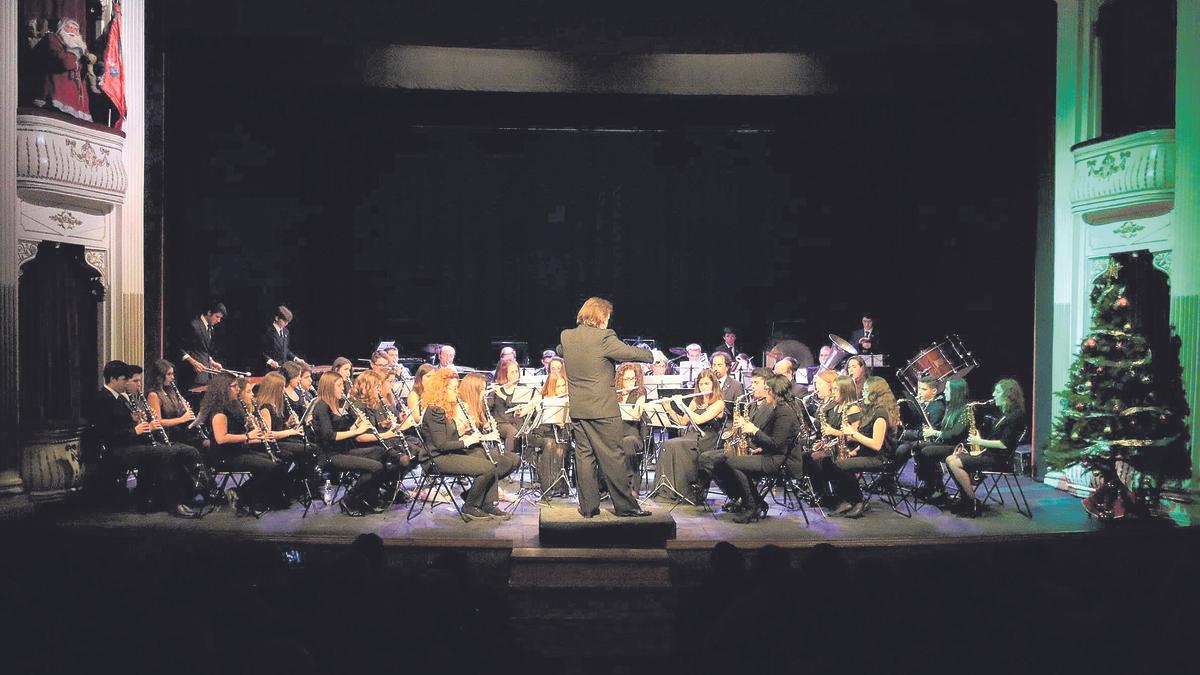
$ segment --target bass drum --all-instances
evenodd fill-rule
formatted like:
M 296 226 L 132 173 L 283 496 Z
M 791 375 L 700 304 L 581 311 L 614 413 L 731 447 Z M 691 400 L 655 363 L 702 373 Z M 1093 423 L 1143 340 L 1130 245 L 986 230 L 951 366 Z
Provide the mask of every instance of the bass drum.
M 898 379 L 910 393 L 915 396 L 919 380 L 924 377 L 934 377 L 943 382 L 952 379 L 961 379 L 979 365 L 972 352 L 968 350 L 958 335 L 951 335 L 917 354 L 914 358 L 908 361 L 905 367 L 897 371 Z

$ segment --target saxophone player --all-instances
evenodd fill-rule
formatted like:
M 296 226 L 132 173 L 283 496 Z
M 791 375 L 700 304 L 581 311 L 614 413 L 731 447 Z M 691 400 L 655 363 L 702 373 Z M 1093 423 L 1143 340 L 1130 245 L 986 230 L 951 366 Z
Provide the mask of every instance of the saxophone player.
M 913 455 L 915 473 L 920 483 L 915 494 L 928 503 L 941 504 L 945 499 L 941 463 L 954 452 L 955 447 L 965 441 L 968 431 L 965 412 L 968 401 L 968 388 L 965 380 L 958 379 L 947 382 L 941 398 L 944 402 L 939 422 L 934 422 L 936 428 L 927 427 L 921 430 L 922 441 L 913 445 Z M 929 421 L 936 419 L 932 413 Z
M 767 504 L 761 500 L 754 485 L 758 478 L 777 471 L 785 461 L 791 461 L 798 442 L 800 423 L 793 409 L 784 403 L 785 397 L 790 393 L 792 384 L 788 379 L 761 368 L 752 376 L 752 394 L 760 403 L 751 417 L 739 417 L 734 423 L 736 431 L 746 436 L 750 444 L 747 454 L 725 458 L 714 466 L 715 477 L 728 496 L 742 505 L 740 511 L 732 518 L 735 523 L 744 524 L 756 521 L 766 516 Z
M 1016 380 L 1007 378 L 997 382 L 992 392 L 996 407 L 1001 416 L 994 424 L 989 438 L 983 438 L 975 427 L 969 430 L 966 442 L 971 446 L 977 446 L 983 449 L 982 454 L 974 455 L 964 452 L 957 452 L 947 457 L 945 462 L 959 489 L 959 500 L 952 510 L 957 516 L 976 517 L 981 514 L 983 506 L 976 496 L 971 474 L 977 471 L 1007 466 L 1026 428 L 1026 415 L 1023 391 Z

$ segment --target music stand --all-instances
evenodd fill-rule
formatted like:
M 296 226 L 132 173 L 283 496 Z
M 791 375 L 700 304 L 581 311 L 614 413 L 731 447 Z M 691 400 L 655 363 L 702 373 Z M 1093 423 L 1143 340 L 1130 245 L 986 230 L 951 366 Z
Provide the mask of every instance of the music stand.
M 558 436 L 558 426 L 565 426 L 570 423 L 568 397 L 543 397 L 540 403 L 540 425 L 552 425 L 556 444 L 570 445 L 570 437 L 565 444 Z M 570 453 L 564 451 L 563 463 L 558 476 L 546 486 L 544 476 L 541 489 L 542 493 L 541 501 L 546 505 L 550 502 L 549 494 L 560 482 L 565 485 L 569 499 L 573 487 L 570 482 L 567 470 Z
M 644 385 L 647 392 L 647 397 L 650 398 L 660 395 L 659 389 L 668 390 L 679 390 L 686 393 L 688 390 L 684 383 L 684 377 L 681 375 L 647 375 L 644 379 Z
M 643 419 L 649 427 L 656 428 L 686 430 L 689 426 L 675 424 L 674 420 L 668 413 L 665 406 L 668 404 L 665 398 L 652 402 L 647 402 L 643 407 Z M 655 472 L 657 485 L 643 497 L 639 498 L 639 504 L 643 504 L 651 499 L 661 490 L 665 489 L 676 496 L 678 500 L 684 501 L 693 506 L 697 505 L 692 500 L 678 491 L 671 481 L 664 477 L 659 481 L 660 474 L 658 470 L 656 458 L 656 467 Z M 678 502 L 670 509 L 671 510 L 678 506 Z
M 676 365 L 679 373 L 689 385 L 695 382 L 696 377 L 704 370 L 710 368 L 707 360 L 695 361 L 681 360 Z

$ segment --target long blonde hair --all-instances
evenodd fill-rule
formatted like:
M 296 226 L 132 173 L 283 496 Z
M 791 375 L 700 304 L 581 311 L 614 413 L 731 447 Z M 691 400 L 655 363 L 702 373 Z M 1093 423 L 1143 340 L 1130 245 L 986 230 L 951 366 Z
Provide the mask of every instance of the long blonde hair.
M 318 383 L 317 392 L 318 399 L 324 401 L 334 413 L 340 409 L 341 401 L 336 394 L 336 387 L 338 382 L 344 382 L 344 378 L 332 371 L 327 371 L 321 375 Z
M 274 371 L 265 375 L 255 390 L 254 400 L 256 407 L 267 406 L 276 417 L 284 412 L 284 391 L 287 382 L 284 376 L 278 371 Z
M 487 382 L 483 375 L 476 373 L 469 373 L 462 378 L 459 385 L 459 400 L 465 405 L 471 419 L 478 429 L 483 429 L 487 426 L 484 408 L 483 396 Z
M 864 382 L 864 392 L 867 398 L 865 415 L 869 418 L 876 415 L 886 418 L 890 429 L 895 429 L 900 421 L 898 406 L 896 399 L 887 382 L 883 378 L 876 376 L 870 376 Z

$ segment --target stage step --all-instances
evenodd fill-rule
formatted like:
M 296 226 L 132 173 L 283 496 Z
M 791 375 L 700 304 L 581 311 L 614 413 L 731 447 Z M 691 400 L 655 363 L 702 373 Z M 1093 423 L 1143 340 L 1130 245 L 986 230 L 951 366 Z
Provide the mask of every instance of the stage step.
M 591 663 L 616 656 L 637 661 L 662 659 L 671 649 L 675 607 L 675 593 L 671 586 L 669 559 L 664 549 L 576 549 L 514 548 L 511 556 L 509 605 L 513 624 L 518 634 L 538 637 L 532 644 L 539 656 L 579 667 L 580 662 Z
M 668 540 L 676 538 L 676 523 L 670 512 L 656 509 L 650 516 L 637 518 L 621 518 L 604 509 L 596 517 L 583 518 L 574 506 L 556 504 L 539 509 L 539 544 L 544 547 L 596 548 L 603 547 L 628 548 L 664 548 Z

